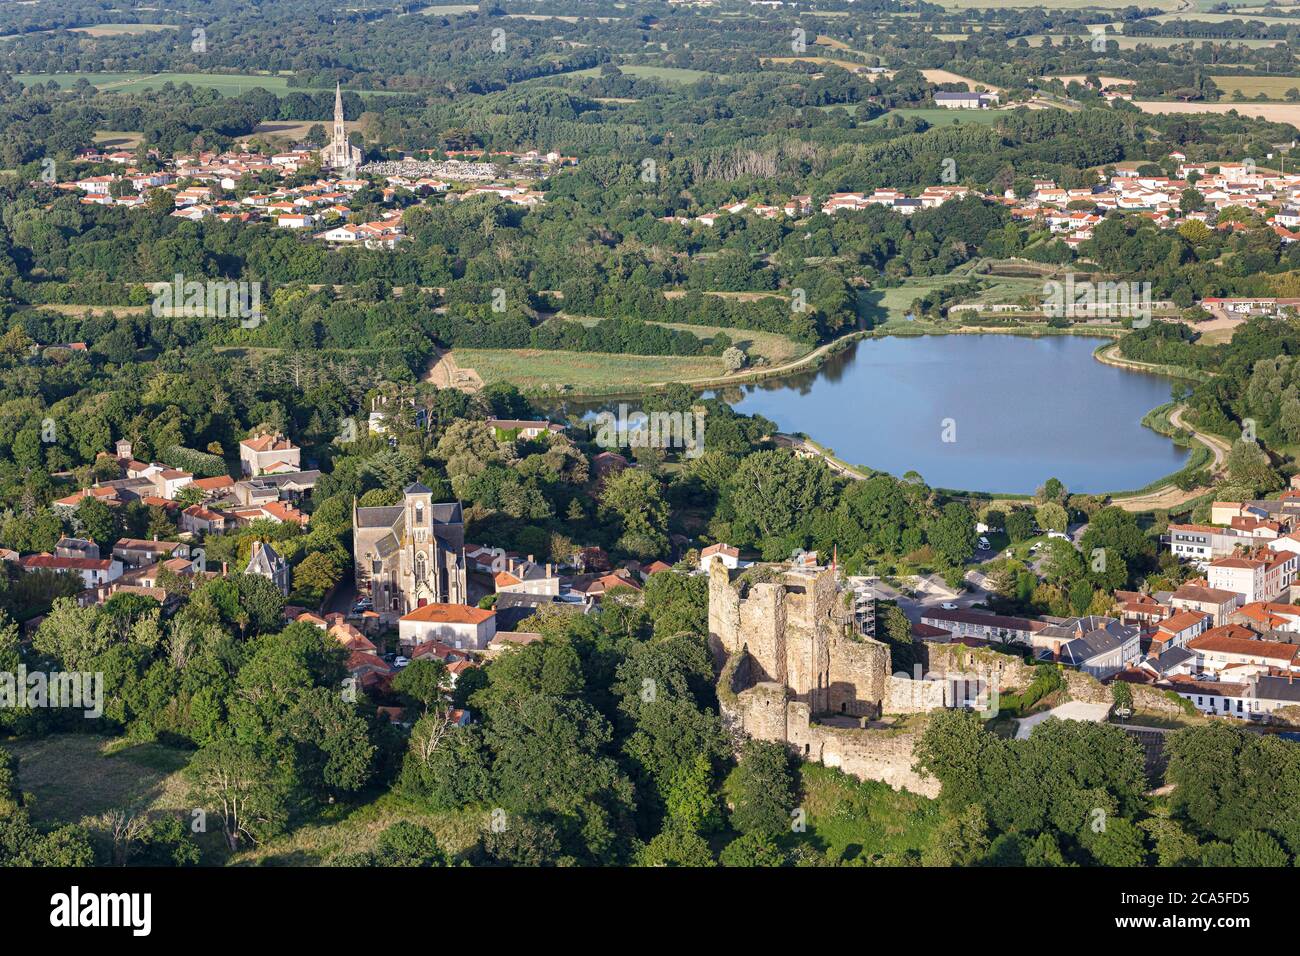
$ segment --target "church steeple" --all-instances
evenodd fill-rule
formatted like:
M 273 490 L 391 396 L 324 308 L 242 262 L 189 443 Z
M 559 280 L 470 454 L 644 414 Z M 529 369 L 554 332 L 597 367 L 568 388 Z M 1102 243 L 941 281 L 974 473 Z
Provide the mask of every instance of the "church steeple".
M 341 94 L 341 83 L 336 82 L 336 94 L 334 107 L 333 124 L 333 143 L 347 143 L 347 138 Z
M 361 150 L 349 144 L 344 114 L 341 93 L 341 82 L 337 82 L 334 108 L 333 127 L 331 140 L 322 151 L 322 164 L 328 168 L 350 170 L 361 160 Z

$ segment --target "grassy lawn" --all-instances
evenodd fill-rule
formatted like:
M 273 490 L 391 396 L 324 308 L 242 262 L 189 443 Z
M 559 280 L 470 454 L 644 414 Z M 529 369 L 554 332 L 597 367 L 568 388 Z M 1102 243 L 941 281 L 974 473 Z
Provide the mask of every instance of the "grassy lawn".
M 721 358 L 709 356 L 651 356 L 521 349 L 454 349 L 454 357 L 460 367 L 474 369 L 486 384 L 507 381 L 526 391 L 563 383 L 580 390 L 614 391 L 623 386 L 633 389 L 646 384 L 706 378 L 724 375 Z
M 19 788 L 34 795 L 33 818 L 40 823 L 83 822 L 93 827 L 93 819 L 110 810 L 131 807 L 159 810 L 186 808 L 185 785 L 179 774 L 190 758 L 188 751 L 153 743 L 134 743 L 121 739 L 115 741 L 92 735 L 66 734 L 42 738 L 10 740 L 0 744 L 19 758 Z

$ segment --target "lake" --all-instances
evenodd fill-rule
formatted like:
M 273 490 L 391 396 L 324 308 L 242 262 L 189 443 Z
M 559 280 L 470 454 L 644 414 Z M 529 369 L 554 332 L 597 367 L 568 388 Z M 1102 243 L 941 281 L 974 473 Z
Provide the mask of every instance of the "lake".
M 1139 423 L 1148 411 L 1171 400 L 1171 379 L 1103 365 L 1092 357 L 1098 338 L 1066 335 L 1035 337 L 994 334 L 869 338 L 832 357 L 822 368 L 804 375 L 726 389 L 722 394 L 741 413 L 763 415 L 786 432 L 802 432 L 845 461 L 898 475 L 916 470 L 931 487 L 1030 494 L 1049 477 L 1058 477 L 1072 492 L 1095 493 L 1137 489 L 1184 466 L 1189 452 Z

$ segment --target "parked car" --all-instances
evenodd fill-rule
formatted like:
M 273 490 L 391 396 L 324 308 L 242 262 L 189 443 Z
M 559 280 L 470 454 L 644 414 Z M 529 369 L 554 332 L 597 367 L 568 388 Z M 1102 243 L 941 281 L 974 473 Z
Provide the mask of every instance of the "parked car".
M 410 661 L 407 657 L 398 655 L 393 659 L 393 666 L 399 669 L 403 668 L 409 665 Z
M 954 610 L 958 608 L 957 604 L 950 602 L 945 603 L 941 604 L 941 608 L 947 610 Z
M 978 541 L 978 548 L 981 550 L 990 550 L 991 545 L 987 537 L 981 536 Z

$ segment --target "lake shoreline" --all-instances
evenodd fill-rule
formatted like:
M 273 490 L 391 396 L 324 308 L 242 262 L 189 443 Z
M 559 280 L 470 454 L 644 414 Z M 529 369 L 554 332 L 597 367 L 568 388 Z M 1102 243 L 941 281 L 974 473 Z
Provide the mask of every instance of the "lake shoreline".
M 779 369 L 757 370 L 749 375 L 699 382 L 683 382 L 701 393 L 731 386 L 752 385 L 818 372 L 830 357 L 865 339 L 914 338 L 955 335 L 1008 335 L 1031 339 L 1059 336 L 1104 338 L 1091 353 L 1093 359 L 1104 365 L 1172 380 L 1197 380 L 1193 370 L 1176 369 L 1123 360 L 1109 354 L 1127 331 L 1113 326 L 1074 326 L 1062 329 L 1045 326 L 966 326 L 948 329 L 919 329 L 881 328 L 850 333 Z M 1188 456 L 1180 467 L 1136 488 L 1079 493 L 1118 501 L 1135 497 L 1144 498 L 1173 487 L 1178 477 L 1200 470 L 1211 456 L 1196 440 L 1174 443 L 1180 448 L 1189 450 Z M 560 406 L 634 399 L 662 391 L 665 385 L 621 389 L 616 393 L 573 393 L 547 397 Z M 799 437 L 838 470 L 891 474 L 891 472 L 841 458 L 800 430 L 787 430 L 789 435 Z M 977 501 L 1025 501 L 1033 498 L 1030 492 L 1009 493 L 935 486 L 935 490 L 943 495 Z M 1151 426 L 1151 415 L 1173 405 L 1165 401 L 1146 411 L 1138 423 L 1156 434 L 1174 440 L 1174 434 Z

